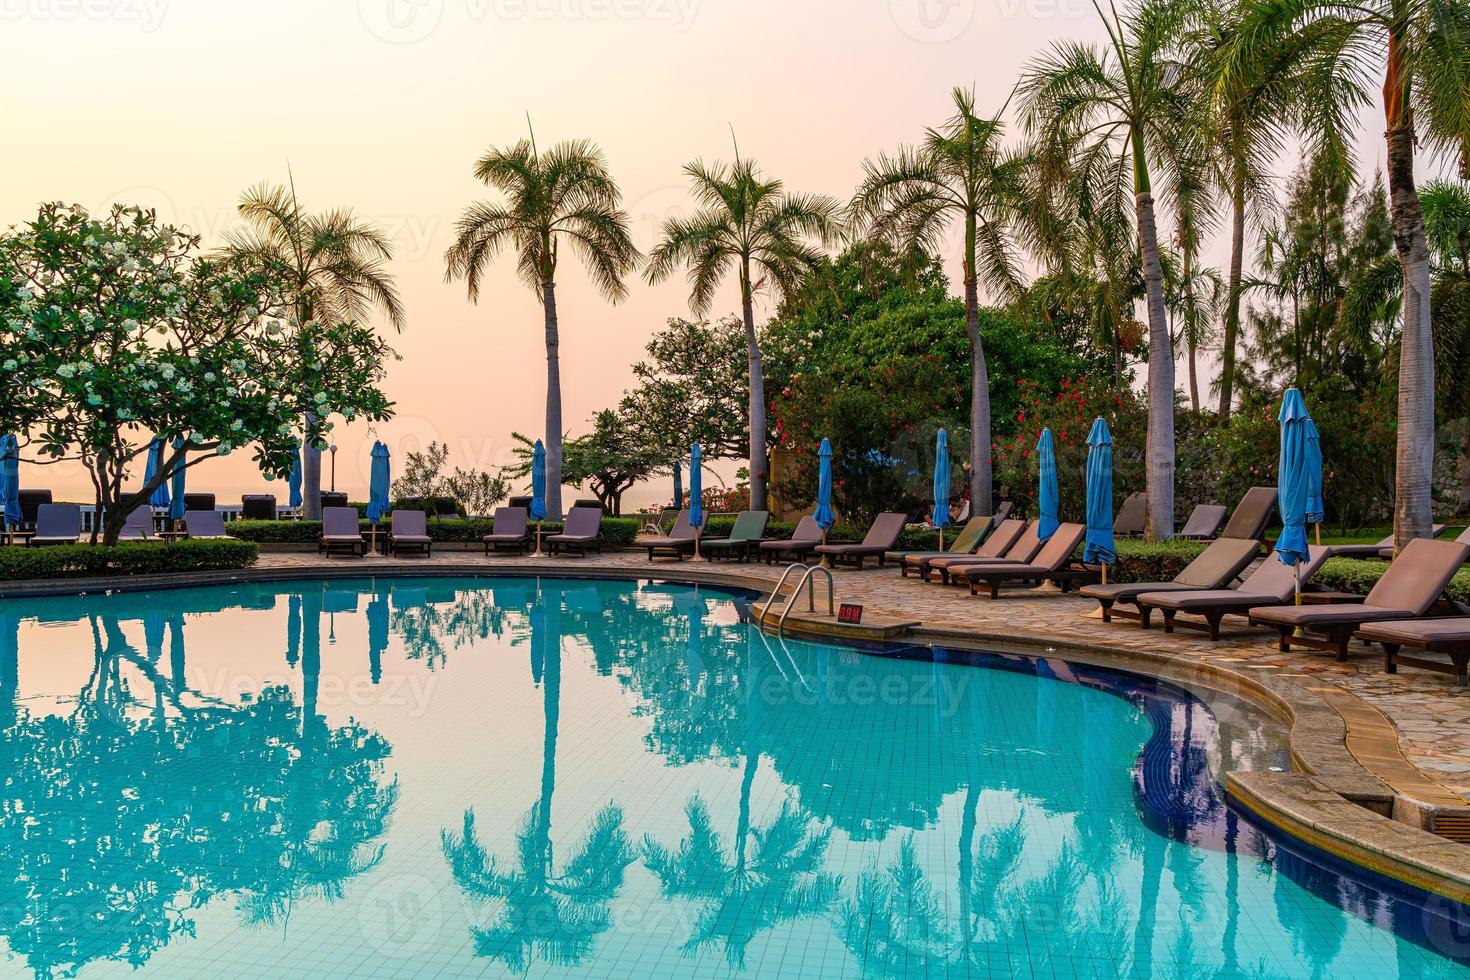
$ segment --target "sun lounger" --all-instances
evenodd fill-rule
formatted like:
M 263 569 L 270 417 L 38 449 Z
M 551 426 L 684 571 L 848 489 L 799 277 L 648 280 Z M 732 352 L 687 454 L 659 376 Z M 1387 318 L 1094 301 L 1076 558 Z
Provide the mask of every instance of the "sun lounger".
M 1367 559 L 1380 558 L 1391 559 L 1393 555 L 1394 536 L 1391 534 L 1377 542 L 1369 544 L 1345 545 L 1330 545 L 1331 557 Z M 1432 525 L 1432 536 L 1437 538 L 1445 529 L 1445 525 Z M 1470 543 L 1463 541 L 1459 543 Z
M 749 556 L 751 547 L 762 540 L 770 517 L 769 511 L 743 511 L 738 514 L 728 537 L 702 540 L 700 546 L 702 555 L 712 560 L 724 558 L 745 562 Z
M 934 573 L 938 573 L 945 584 L 950 583 L 958 572 L 966 566 L 980 564 L 1025 564 L 1031 562 L 1042 548 L 1042 543 L 1039 537 L 1039 522 L 1033 521 L 1025 524 L 1010 546 L 1002 554 L 993 557 L 985 553 L 989 549 L 983 548 L 973 555 L 931 559 L 928 566 L 925 581 L 929 581 Z
M 648 561 L 653 561 L 656 555 L 672 556 L 681 561 L 685 554 L 692 554 L 696 532 L 689 522 L 690 515 L 688 509 L 681 509 L 677 514 L 672 527 L 667 534 L 656 534 L 642 535 L 634 539 L 633 546 L 646 549 Z
M 122 542 L 133 542 L 146 541 L 152 539 L 155 533 L 152 507 L 146 503 L 135 508 L 127 517 L 117 539 Z
M 528 524 L 528 509 L 523 506 L 502 506 L 495 511 L 491 533 L 482 537 L 486 555 L 503 550 L 511 550 L 523 555 L 529 546 L 531 537 Z
M 27 544 L 33 546 L 76 544 L 80 538 L 82 521 L 80 507 L 74 504 L 43 503 L 37 507 L 36 533 L 28 539 Z
M 601 551 L 601 507 L 574 506 L 568 513 L 562 532 L 544 537 L 543 543 L 551 555 L 573 552 L 585 557 L 591 551 Z
M 1380 543 L 1377 557 L 1390 561 L 1394 556 L 1393 538 L 1391 534 L 1385 541 Z M 1465 544 L 1470 544 L 1470 528 L 1468 528 L 1455 539 L 1456 543 Z M 1431 537 L 1438 538 L 1445 529 L 1445 525 L 1432 525 Z M 1353 555 L 1334 552 L 1338 557 L 1353 557 Z M 1346 546 L 1351 548 L 1357 546 Z
M 1119 603 L 1133 605 L 1138 596 L 1145 593 L 1161 592 L 1217 590 L 1225 588 L 1239 576 L 1257 556 L 1259 545 L 1255 540 L 1221 539 L 1212 542 L 1170 582 L 1115 583 L 1087 585 L 1080 590 L 1081 595 L 1100 601 L 1103 622 L 1111 622 L 1115 617 L 1141 621 L 1142 615 L 1135 610 L 1115 608 Z
M 1276 487 L 1254 487 L 1247 491 L 1220 533 L 1220 537 L 1255 540 L 1264 542 L 1266 530 L 1275 512 L 1277 493 Z
M 993 523 L 993 528 L 980 545 L 969 554 L 948 553 L 944 554 L 914 553 L 905 557 L 901 571 L 905 577 L 912 571 L 928 582 L 931 570 L 935 562 L 943 564 L 963 559 L 980 560 L 1002 557 L 1014 544 L 1026 529 L 1026 522 L 1018 519 L 1003 519 Z M 949 581 L 946 572 L 943 580 Z
M 1361 605 L 1343 606 L 1296 606 L 1250 610 L 1251 623 L 1276 627 L 1279 634 L 1279 648 L 1285 652 L 1295 645 L 1334 652 L 1340 662 L 1347 659 L 1348 645 L 1353 633 L 1368 623 L 1415 619 L 1425 615 L 1442 596 L 1451 579 L 1470 556 L 1470 546 L 1448 541 L 1415 539 L 1390 564 Z
M 218 511 L 211 510 L 194 510 L 186 511 L 184 521 L 188 539 L 220 539 L 229 537 L 226 532 L 223 514 Z
M 18 496 L 21 512 L 21 524 L 35 526 L 38 522 L 39 508 L 43 505 L 53 503 L 53 492 L 48 489 L 19 489 Z
M 214 511 L 216 507 L 216 494 L 206 492 L 185 492 L 184 499 L 186 512 L 191 511 Z
M 970 555 L 980 546 L 993 523 L 993 519 L 989 517 L 970 518 L 953 538 L 947 549 L 938 551 L 907 551 L 899 550 L 891 551 L 886 554 L 886 559 L 904 566 L 908 559 L 916 556 L 921 558 L 938 557 L 949 555 Z
M 1366 624 L 1355 633 L 1359 639 L 1380 643 L 1385 649 L 1385 672 L 1396 674 L 1399 664 L 1454 675 L 1459 686 L 1464 687 L 1470 682 L 1466 672 L 1470 665 L 1470 617 L 1392 621 Z M 1405 656 L 1400 651 L 1405 648 L 1448 657 L 1448 661 L 1420 656 Z
M 242 496 L 241 519 L 250 520 L 275 520 L 277 516 L 276 511 L 276 498 L 270 494 L 247 494 Z
M 1116 515 L 1114 526 L 1114 535 L 1129 536 L 1137 536 L 1144 533 L 1147 515 L 1147 495 L 1142 492 L 1135 492 L 1127 497 Z
M 805 561 L 816 547 L 822 544 L 823 534 L 814 517 L 807 515 L 800 520 L 790 539 L 771 540 L 763 542 L 757 547 L 757 552 L 769 564 L 782 557 L 795 561 Z
M 427 513 L 419 510 L 392 510 L 388 540 L 388 554 L 396 556 L 406 550 L 420 552 L 426 557 L 431 556 L 432 540 L 427 531 Z
M 1150 626 L 1152 612 L 1157 608 L 1163 615 L 1165 632 L 1172 633 L 1176 627 L 1199 629 L 1207 632 L 1211 640 L 1219 640 L 1221 622 L 1226 614 L 1245 615 L 1255 609 L 1294 602 L 1298 569 L 1282 564 L 1273 552 L 1237 588 L 1190 591 L 1152 591 L 1139 594 L 1135 599 L 1143 628 Z M 1301 583 L 1308 583 L 1330 553 L 1328 548 L 1310 547 L 1308 560 L 1300 566 Z M 1177 619 L 1180 612 L 1203 618 L 1201 622 Z
M 991 599 L 998 599 L 1001 585 L 1017 582 L 1050 580 L 1056 582 L 1065 593 L 1070 584 L 1083 577 L 1096 574 L 1083 566 L 1073 564 L 1073 556 L 1085 538 L 1086 526 L 1081 524 L 1061 524 L 1044 544 L 1031 563 L 1001 563 L 961 566 L 950 573 L 968 583 L 972 595 L 979 595 L 983 587 Z
M 878 515 L 868 530 L 862 542 L 855 544 L 836 544 L 818 545 L 813 551 L 829 560 L 835 566 L 845 562 L 853 564 L 857 570 L 861 570 L 866 559 L 871 557 L 876 558 L 880 567 L 884 565 L 886 553 L 894 548 L 905 526 L 906 515 L 894 512 L 886 512 Z
M 1176 537 L 1188 540 L 1209 540 L 1215 538 L 1226 518 L 1227 509 L 1224 505 L 1210 504 L 1202 504 L 1195 507 L 1184 527 Z
M 359 514 L 355 508 L 345 507 L 331 507 L 323 509 L 322 520 L 322 531 L 319 537 L 319 554 L 331 555 L 344 550 L 350 555 L 366 555 L 366 545 L 362 537 Z

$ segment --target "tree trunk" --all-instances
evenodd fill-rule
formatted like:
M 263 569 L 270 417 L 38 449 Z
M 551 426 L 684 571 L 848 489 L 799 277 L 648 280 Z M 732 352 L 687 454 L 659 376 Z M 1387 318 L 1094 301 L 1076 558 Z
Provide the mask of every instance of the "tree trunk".
M 1242 167 L 1236 166 L 1232 191 L 1232 221 L 1229 278 L 1224 321 L 1224 332 L 1221 363 L 1220 393 L 1218 413 L 1222 418 L 1229 416 L 1232 405 L 1237 345 L 1240 328 L 1241 285 L 1245 228 L 1245 183 Z
M 1388 126 L 1388 174 L 1394 242 L 1402 266 L 1402 329 L 1399 382 L 1394 539 L 1397 552 L 1413 539 L 1432 537 L 1432 482 L 1435 436 L 1435 378 L 1431 312 L 1431 272 L 1424 220 L 1413 177 L 1414 138 L 1412 109 L 1406 104 L 1407 84 L 1402 78 L 1402 56 L 1398 39 L 1390 38 L 1389 72 L 1383 88 Z
M 987 361 L 985 357 L 979 319 L 978 284 L 975 262 L 975 228 L 973 218 L 967 222 L 964 280 L 966 322 L 972 357 L 971 424 L 971 477 L 970 482 L 971 516 L 991 516 L 993 512 L 993 472 L 991 452 L 991 431 L 992 423 Z
M 1187 371 L 1192 410 L 1198 414 L 1200 407 L 1200 400 L 1197 373 L 1197 341 L 1194 321 L 1190 319 L 1195 315 L 1194 302 L 1194 287 L 1192 278 L 1193 256 L 1191 247 L 1186 243 L 1182 250 L 1182 264 L 1186 318 L 1185 323 L 1185 336 L 1187 352 Z
M 321 500 L 321 452 L 312 445 L 312 439 L 305 439 L 301 449 L 301 470 L 302 516 L 304 520 L 318 521 L 322 519 Z M 307 413 L 307 432 L 310 433 L 318 418 L 312 413 Z
M 749 387 L 749 459 L 751 500 L 750 507 L 754 510 L 768 510 L 766 443 L 766 405 L 764 393 L 762 359 L 754 323 L 752 295 L 748 268 L 743 268 L 741 277 L 742 311 L 747 347 Z
M 1470 515 L 1470 420 L 1467 420 L 1467 428 L 1458 462 L 1459 495 L 1455 512 L 1455 516 L 1460 517 Z
M 559 366 L 559 335 L 554 282 L 546 279 L 542 284 L 545 319 L 545 339 L 547 362 L 547 383 L 544 444 L 546 451 L 546 507 L 548 520 L 562 519 L 562 476 L 563 464 L 561 388 Z
M 1136 211 L 1146 291 L 1150 336 L 1148 371 L 1148 413 L 1146 490 L 1148 497 L 1147 539 L 1153 541 L 1171 540 L 1174 533 L 1174 487 L 1175 465 L 1174 404 L 1175 371 L 1172 343 L 1166 318 L 1153 198 L 1151 192 L 1145 190 L 1136 194 Z

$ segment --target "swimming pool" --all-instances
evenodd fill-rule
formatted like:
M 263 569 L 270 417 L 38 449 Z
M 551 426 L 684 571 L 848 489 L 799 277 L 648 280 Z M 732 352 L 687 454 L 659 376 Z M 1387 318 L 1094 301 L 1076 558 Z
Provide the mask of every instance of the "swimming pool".
M 0 601 L 0 748 L 6 780 L 0 812 L 0 973 L 43 976 L 501 976 L 1425 976 L 1470 975 L 1451 958 L 1470 955 L 1444 909 L 1272 840 L 1221 802 L 1209 761 L 1221 746 L 1209 711 L 1185 694 L 1137 677 L 1058 661 L 910 650 L 879 657 L 840 646 L 774 641 L 747 624 L 745 601 L 733 592 L 650 581 L 377 578 Z

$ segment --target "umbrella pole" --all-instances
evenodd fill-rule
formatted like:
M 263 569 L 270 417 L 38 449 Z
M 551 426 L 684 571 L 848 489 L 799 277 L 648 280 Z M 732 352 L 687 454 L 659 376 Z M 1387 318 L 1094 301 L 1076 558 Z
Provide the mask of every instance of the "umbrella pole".
M 1314 525 L 1315 535 L 1315 545 L 1320 546 L 1321 543 L 1320 522 L 1316 522 Z
M 1107 585 L 1108 566 L 1107 563 L 1101 563 L 1101 585 Z
M 542 551 L 542 521 L 538 519 L 536 527 L 536 547 L 535 552 L 529 557 L 536 558 L 541 558 L 546 557 Z
M 702 560 L 700 549 L 700 542 L 702 535 L 702 527 L 695 527 L 694 550 L 694 560 Z

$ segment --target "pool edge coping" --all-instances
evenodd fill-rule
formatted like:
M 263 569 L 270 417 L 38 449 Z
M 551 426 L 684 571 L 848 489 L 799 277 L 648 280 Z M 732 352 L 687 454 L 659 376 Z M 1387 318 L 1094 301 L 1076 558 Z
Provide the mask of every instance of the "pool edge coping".
M 1279 830 L 1340 859 L 1470 907 L 1470 847 L 1435 834 L 1426 828 L 1437 809 L 1406 795 L 1373 773 L 1351 750 L 1349 724 L 1340 707 L 1295 679 L 1301 675 L 1242 670 L 1204 658 L 1184 661 L 1162 650 L 1141 650 L 1017 631 L 1006 634 L 925 627 L 921 623 L 906 634 L 917 645 L 959 647 L 1055 657 L 1123 669 L 1159 680 L 1217 688 L 1263 712 L 1284 726 L 1295 772 L 1224 772 L 1226 794 Z M 577 558 L 526 563 L 467 563 L 340 565 L 327 564 L 0 583 L 0 599 L 302 580 L 437 577 L 502 578 L 536 576 L 605 579 L 648 579 L 728 586 L 768 596 L 773 583 L 729 568 L 702 568 L 681 563 L 634 568 Z M 1377 711 L 1348 691 L 1333 687 L 1346 704 L 1362 705 L 1364 718 Z M 795 635 L 803 635 L 799 617 L 786 628 Z M 1379 713 L 1378 717 L 1398 745 L 1392 723 Z M 1428 782 L 1434 781 L 1404 758 L 1404 764 Z M 840 638 L 810 630 L 805 635 L 828 640 Z

